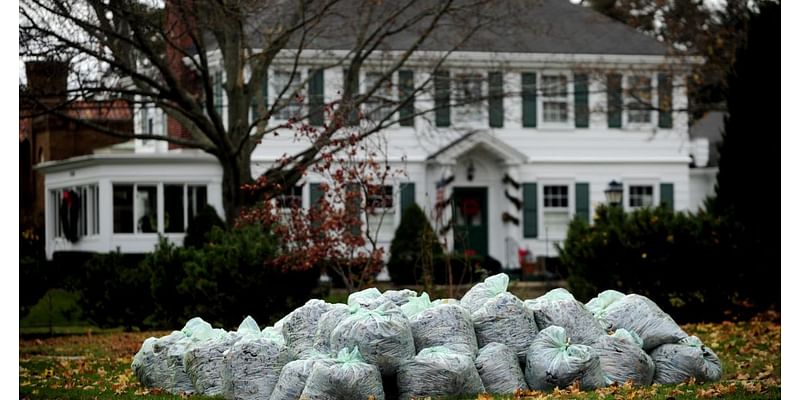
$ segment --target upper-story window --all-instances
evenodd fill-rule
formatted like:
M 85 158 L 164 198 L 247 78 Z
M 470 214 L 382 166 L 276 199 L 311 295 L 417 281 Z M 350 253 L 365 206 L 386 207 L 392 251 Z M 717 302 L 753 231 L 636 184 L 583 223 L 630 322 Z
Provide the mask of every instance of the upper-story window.
M 628 94 L 627 105 L 628 123 L 634 123 L 647 124 L 651 122 L 651 115 L 653 100 L 652 80 L 650 76 L 644 75 L 634 75 L 627 78 Z
M 482 110 L 483 106 L 483 76 L 479 74 L 461 74 L 456 76 L 455 82 L 456 90 L 456 101 L 459 107 L 456 107 L 459 121 L 464 122 L 479 122 L 483 119 L 483 114 Z
M 542 75 L 542 106 L 543 110 L 542 119 L 543 123 L 567 123 L 569 119 L 568 79 L 566 75 Z
M 628 192 L 628 202 L 629 208 L 636 209 L 634 208 L 652 207 L 654 204 L 654 191 L 652 185 L 630 185 Z
M 292 74 L 292 71 L 286 71 L 276 70 L 273 75 L 271 92 L 275 94 L 276 97 L 280 97 L 274 117 L 279 120 L 283 120 L 296 119 L 302 116 L 302 76 L 298 73 Z
M 365 101 L 365 117 L 369 120 L 377 122 L 383 121 L 392 111 L 393 93 L 391 78 L 380 83 L 380 86 L 372 94 L 369 99 Z M 365 92 L 369 91 L 378 84 L 380 80 L 384 77 L 385 73 L 377 72 L 366 72 L 365 77 Z

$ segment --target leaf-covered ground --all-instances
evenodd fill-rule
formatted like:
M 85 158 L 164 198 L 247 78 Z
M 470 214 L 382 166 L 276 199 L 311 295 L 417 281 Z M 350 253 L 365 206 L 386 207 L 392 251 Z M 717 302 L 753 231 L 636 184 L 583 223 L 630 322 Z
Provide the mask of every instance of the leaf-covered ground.
M 114 333 L 67 336 L 44 339 L 20 339 L 19 348 L 20 399 L 137 399 L 145 396 L 149 399 L 179 399 L 179 397 L 144 388 L 139 384 L 130 369 L 132 358 L 145 338 L 152 336 L 160 336 L 168 332 L 147 332 L 143 333 Z M 497 398 L 543 399 L 671 399 L 724 398 L 730 399 L 780 398 L 780 316 L 774 313 L 768 313 L 747 322 L 734 322 L 691 324 L 683 326 L 686 331 L 699 337 L 719 355 L 723 363 L 724 373 L 722 382 L 710 384 L 685 383 L 678 385 L 638 388 L 627 386 L 614 386 L 590 392 L 581 392 L 576 386 L 547 393 L 537 392 L 519 393 L 514 396 Z M 480 399 L 492 399 L 487 395 L 480 395 Z

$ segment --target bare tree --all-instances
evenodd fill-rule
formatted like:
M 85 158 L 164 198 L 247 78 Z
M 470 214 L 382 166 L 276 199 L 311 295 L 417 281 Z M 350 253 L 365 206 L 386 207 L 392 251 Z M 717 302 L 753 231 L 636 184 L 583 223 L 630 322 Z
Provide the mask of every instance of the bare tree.
M 448 27 L 445 36 L 449 47 L 430 60 L 430 70 L 437 70 L 446 56 L 490 20 L 476 11 L 488 0 L 411 0 L 389 1 L 367 0 L 166 0 L 166 4 L 153 0 L 21 0 L 20 5 L 20 57 L 24 59 L 59 59 L 71 62 L 70 84 L 62 104 L 42 103 L 21 84 L 20 98 L 38 105 L 38 112 L 55 114 L 101 132 L 124 138 L 168 141 L 171 145 L 200 149 L 218 158 L 223 170 L 223 203 L 228 222 L 234 221 L 241 207 L 270 192 L 275 185 L 255 185 L 256 190 L 242 191 L 241 187 L 252 187 L 251 154 L 258 144 L 280 129 L 313 130 L 318 132 L 307 149 L 291 156 L 267 170 L 260 181 L 294 184 L 308 167 L 318 161 L 324 149 L 337 148 L 336 135 L 345 125 L 350 115 L 369 99 L 379 96 L 380 90 L 417 50 L 424 49 L 443 25 Z M 165 136 L 142 132 L 122 132 L 81 119 L 65 110 L 78 99 L 126 99 L 136 106 L 163 109 L 175 134 Z M 304 79 L 294 73 L 309 62 L 320 71 L 336 67 L 347 70 L 344 87 L 336 99 L 325 104 L 317 98 L 308 98 L 307 105 L 288 125 L 267 124 L 272 115 L 303 100 L 303 88 L 312 80 L 312 73 Z M 429 79 L 386 103 L 383 118 L 358 133 L 359 140 L 398 122 L 398 118 L 389 118 L 431 84 Z M 267 69 L 278 63 L 293 73 L 271 103 L 263 95 Z M 381 74 L 373 87 L 359 92 L 357 82 L 362 66 L 379 62 Z M 227 102 L 220 102 L 219 82 Z M 414 110 L 420 114 L 432 110 Z

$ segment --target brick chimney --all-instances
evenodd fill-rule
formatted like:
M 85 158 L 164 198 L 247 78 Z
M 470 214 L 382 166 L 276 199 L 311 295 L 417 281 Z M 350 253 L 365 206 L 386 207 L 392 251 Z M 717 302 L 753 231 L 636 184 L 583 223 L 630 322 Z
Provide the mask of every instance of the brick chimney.
M 49 105 L 56 105 L 66 101 L 67 80 L 69 69 L 69 63 L 61 61 L 30 61 L 25 64 L 28 89 L 32 95 L 36 97 L 42 102 Z
M 165 0 L 165 24 L 164 28 L 168 38 L 173 43 L 175 47 L 168 45 L 166 49 L 166 55 L 170 69 L 174 72 L 182 86 L 199 93 L 200 89 L 195 74 L 183 62 L 184 55 L 179 49 L 189 53 L 194 45 L 189 33 L 193 32 L 197 35 L 193 0 Z M 168 116 L 167 125 L 167 132 L 170 137 L 191 139 L 191 133 L 174 118 Z M 169 143 L 169 149 L 181 148 L 182 146 Z

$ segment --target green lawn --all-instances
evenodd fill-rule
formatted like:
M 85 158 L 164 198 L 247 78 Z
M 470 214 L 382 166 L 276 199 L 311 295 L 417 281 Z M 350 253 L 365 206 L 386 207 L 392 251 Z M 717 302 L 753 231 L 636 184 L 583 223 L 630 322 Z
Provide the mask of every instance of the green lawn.
M 178 399 L 182 398 L 141 387 L 130 369 L 132 357 L 146 337 L 163 335 L 168 332 L 125 333 L 121 332 L 101 332 L 77 335 L 68 335 L 44 339 L 20 338 L 19 348 L 20 364 L 20 398 L 29 399 L 129 399 L 145 397 L 155 399 Z M 495 398 L 554 399 L 687 399 L 704 398 L 757 399 L 780 398 L 780 324 L 778 315 L 767 314 L 760 318 L 744 322 L 727 322 L 719 324 L 690 324 L 683 327 L 688 333 L 697 335 L 721 357 L 725 373 L 722 382 L 701 385 L 690 383 L 678 385 L 638 388 L 623 386 L 605 388 L 592 392 L 581 392 L 576 388 L 569 388 L 548 393 L 537 392 L 521 393 L 516 396 Z M 480 399 L 492 399 L 487 395 L 481 395 Z

